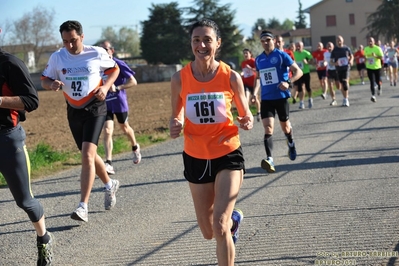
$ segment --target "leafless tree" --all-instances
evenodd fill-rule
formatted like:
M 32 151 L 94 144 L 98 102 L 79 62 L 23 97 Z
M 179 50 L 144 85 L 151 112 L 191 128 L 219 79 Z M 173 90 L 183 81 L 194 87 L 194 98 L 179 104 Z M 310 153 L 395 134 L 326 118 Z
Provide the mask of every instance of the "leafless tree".
M 57 28 L 53 25 L 55 13 L 53 9 L 47 9 L 39 5 L 28 13 L 26 13 L 19 19 L 13 22 L 13 26 L 10 32 L 12 34 L 11 41 L 12 45 L 19 45 L 22 47 L 25 54 L 33 50 L 36 64 L 40 63 L 40 58 L 49 46 L 57 46 L 59 39 L 57 35 Z
M 6 45 L 6 42 L 8 34 L 7 34 L 10 30 L 12 28 L 12 24 L 9 20 L 5 20 L 7 21 L 1 23 L 1 28 L 2 30 L 0 34 L 0 47 L 2 47 Z

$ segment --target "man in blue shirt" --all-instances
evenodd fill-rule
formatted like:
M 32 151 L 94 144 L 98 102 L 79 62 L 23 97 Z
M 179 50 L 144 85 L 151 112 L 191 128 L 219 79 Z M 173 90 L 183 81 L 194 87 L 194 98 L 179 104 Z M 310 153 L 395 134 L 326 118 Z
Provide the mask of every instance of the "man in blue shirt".
M 261 117 L 265 131 L 264 140 L 264 144 L 267 157 L 261 161 L 261 167 L 270 173 L 275 172 L 275 169 L 272 154 L 273 143 L 272 138 L 274 127 L 274 118 L 277 112 L 282 130 L 287 138 L 289 159 L 296 160 L 296 153 L 295 144 L 293 140 L 292 127 L 289 118 L 289 105 L 288 100 L 291 96 L 289 89 L 291 83 L 296 81 L 303 75 L 302 71 L 287 53 L 274 47 L 276 39 L 270 31 L 262 31 L 260 37 L 261 42 L 264 49 L 263 53 L 256 57 L 255 61 L 261 88 Z M 289 70 L 294 74 L 289 80 Z

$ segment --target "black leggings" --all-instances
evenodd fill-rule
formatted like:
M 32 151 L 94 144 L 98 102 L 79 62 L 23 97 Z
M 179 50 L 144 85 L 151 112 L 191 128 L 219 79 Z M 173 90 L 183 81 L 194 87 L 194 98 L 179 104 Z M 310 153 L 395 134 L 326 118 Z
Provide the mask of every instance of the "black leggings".
M 376 95 L 375 94 L 375 82 L 378 86 L 378 90 L 382 89 L 381 88 L 380 79 L 380 69 L 367 69 L 367 73 L 370 83 L 370 88 L 372 96 Z
M 302 87 L 303 84 L 305 84 L 306 91 L 309 92 L 311 91 L 310 82 L 310 73 L 305 73 L 307 74 L 303 74 L 302 77 L 295 82 L 294 83 L 297 87 L 298 92 L 302 92 L 303 88 Z
M 43 208 L 39 201 L 33 197 L 30 185 L 30 162 L 25 143 L 26 134 L 23 128 L 19 124 L 16 127 L 0 131 L 0 141 L 1 145 L 0 154 L 0 171 L 4 177 L 13 196 L 16 202 L 16 204 L 26 212 L 32 222 L 38 222 L 42 217 L 44 213 Z

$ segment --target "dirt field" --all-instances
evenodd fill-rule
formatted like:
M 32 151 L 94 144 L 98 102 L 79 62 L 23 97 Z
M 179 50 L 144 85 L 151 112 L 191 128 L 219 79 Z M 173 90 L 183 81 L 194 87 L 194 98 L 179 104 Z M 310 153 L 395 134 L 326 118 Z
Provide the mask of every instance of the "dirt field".
M 59 151 L 76 151 L 77 149 L 75 145 L 68 126 L 66 116 L 66 104 L 62 92 L 44 91 L 39 91 L 40 104 L 38 109 L 31 113 L 27 113 L 27 120 L 22 124 L 27 134 L 27 145 L 28 149 L 34 148 L 38 143 L 43 142 L 49 145 Z M 129 122 L 135 131 L 136 135 L 143 134 L 150 134 L 168 128 L 168 122 L 171 114 L 170 93 L 170 82 L 161 82 L 159 83 L 148 83 L 140 84 L 134 88 L 128 91 L 129 104 L 130 108 Z M 316 73 L 311 73 L 311 86 L 314 91 L 320 88 Z M 117 126 L 115 132 L 115 137 L 123 134 Z M 357 78 L 357 73 L 353 70 L 350 78 Z
M 26 141 L 28 149 L 34 148 L 38 143 L 43 142 L 60 151 L 76 151 L 77 149 L 69 129 L 66 116 L 66 104 L 62 92 L 46 91 L 39 91 L 39 109 L 27 114 L 27 120 L 22 123 L 27 135 Z M 150 134 L 156 131 L 167 129 L 169 118 L 171 113 L 170 94 L 170 82 L 162 82 L 160 83 L 152 83 L 140 84 L 133 89 L 128 90 L 129 105 L 130 107 L 129 122 L 136 134 Z M 114 136 L 123 135 L 119 127 L 115 127 Z

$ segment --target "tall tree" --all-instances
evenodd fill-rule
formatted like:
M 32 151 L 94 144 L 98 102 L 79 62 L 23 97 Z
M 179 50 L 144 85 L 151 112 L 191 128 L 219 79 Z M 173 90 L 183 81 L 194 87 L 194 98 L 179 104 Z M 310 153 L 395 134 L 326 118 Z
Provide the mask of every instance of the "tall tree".
M 365 29 L 369 31 L 368 35 L 377 38 L 381 35 L 385 37 L 389 40 L 394 40 L 398 38 L 399 28 L 399 19 L 398 15 L 399 11 L 399 0 L 383 0 L 382 4 L 379 6 L 375 12 L 370 14 L 367 19 L 367 25 Z
M 282 31 L 283 30 L 285 30 L 289 31 L 293 29 L 295 24 L 294 23 L 294 22 L 287 18 L 288 19 L 285 19 L 281 26 Z
M 100 45 L 104 40 L 108 40 L 116 49 L 118 45 L 117 43 L 118 39 L 117 33 L 112 26 L 108 26 L 104 28 L 103 27 L 100 39 L 95 45 Z
M 30 48 L 33 50 L 36 64 L 38 63 L 43 52 L 45 48 L 45 46 L 57 44 L 60 37 L 56 37 L 57 31 L 55 31 L 56 27 L 53 26 L 55 13 L 53 9 L 47 9 L 39 5 L 32 10 L 28 13 L 25 13 L 21 18 L 17 20 L 13 23 L 13 27 L 11 31 L 12 36 L 11 39 L 14 44 L 21 44 L 24 48 L 25 52 L 29 52 Z
M 0 35 L 0 47 L 3 46 L 7 45 L 7 38 L 8 34 L 7 34 L 12 28 L 12 23 L 8 20 L 4 21 L 6 22 L 1 22 Z
M 101 39 L 96 45 L 101 44 L 105 39 L 111 42 L 115 49 L 116 53 L 127 53 L 133 56 L 139 56 L 141 52 L 140 49 L 140 39 L 137 30 L 126 27 L 121 27 L 117 33 L 112 27 L 108 26 L 102 30 Z
M 256 22 L 254 24 L 254 26 L 253 26 L 251 31 L 253 35 L 255 35 L 260 31 L 266 29 L 267 29 L 268 26 L 267 25 L 265 19 L 261 18 L 258 18 Z
M 191 7 L 184 8 L 188 14 L 187 25 L 189 26 L 193 24 L 194 22 L 204 18 L 212 19 L 214 21 L 218 24 L 221 33 L 222 45 L 221 50 L 219 56 L 221 60 L 236 56 L 239 53 L 241 53 L 241 45 L 243 41 L 243 36 L 240 31 L 238 27 L 234 23 L 235 11 L 231 11 L 231 4 L 226 4 L 222 6 L 218 5 L 219 0 L 194 0 Z
M 185 59 L 188 53 L 188 39 L 187 34 L 183 26 L 182 12 L 178 7 L 178 2 L 170 2 L 172 3 L 153 5 L 149 9 L 150 13 L 149 20 L 143 21 L 142 23 L 142 35 L 140 41 L 143 57 L 149 64 L 157 64 L 161 63 L 168 64 L 175 64 L 180 63 L 182 59 Z
M 119 30 L 118 41 L 118 46 L 119 44 L 118 50 L 122 52 L 127 52 L 131 54 L 132 56 L 136 56 L 140 55 L 140 40 L 138 31 L 130 28 L 124 27 L 123 27 Z
M 300 0 L 298 0 L 299 7 L 297 19 L 299 20 L 295 22 L 295 25 L 296 29 L 300 29 L 305 28 L 307 27 L 306 18 L 304 11 L 302 9 L 302 4 Z
M 270 29 L 281 29 L 281 24 L 279 20 L 276 18 L 274 17 L 270 19 L 269 20 L 267 24 L 267 27 Z

